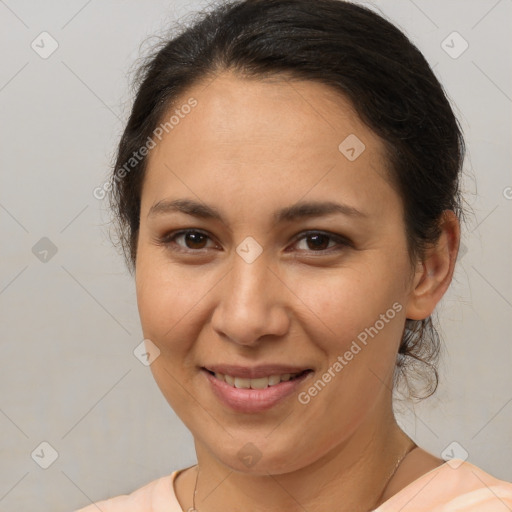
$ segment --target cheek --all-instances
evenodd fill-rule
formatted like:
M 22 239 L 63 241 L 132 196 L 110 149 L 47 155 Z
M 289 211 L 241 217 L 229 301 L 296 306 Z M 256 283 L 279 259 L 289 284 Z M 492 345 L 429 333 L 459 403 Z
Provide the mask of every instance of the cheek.
M 204 324 L 208 321 L 207 305 L 210 292 L 219 280 L 219 276 L 195 266 L 179 266 L 172 264 L 159 252 L 148 249 L 142 249 L 137 260 L 136 286 L 138 309 L 144 336 L 152 340 L 159 348 L 163 356 L 171 362 L 178 361 L 177 356 L 184 357 L 190 349 Z
M 187 310 L 191 310 L 191 304 L 198 287 L 192 286 L 187 286 L 179 272 L 162 262 L 162 258 L 153 255 L 151 251 L 142 249 L 138 255 L 136 277 L 137 302 L 144 336 L 161 345 L 163 340 L 171 333 L 174 325 L 178 324 L 180 318 L 185 317 Z M 165 347 L 159 346 L 161 350 Z
M 298 299 L 297 304 L 302 303 L 302 309 L 308 317 L 312 332 L 321 333 L 324 339 L 330 339 L 342 349 L 348 343 L 359 336 L 377 323 L 379 334 L 394 337 L 401 332 L 401 321 L 403 317 L 400 313 L 404 308 L 404 289 L 397 285 L 400 280 L 390 272 L 385 272 L 386 264 L 376 264 L 349 268 L 336 269 L 331 272 L 304 273 L 290 277 L 290 288 Z
M 297 294 L 310 309 L 309 313 L 305 310 L 302 322 L 306 335 L 325 355 L 324 364 L 316 378 L 328 384 L 313 383 L 302 399 L 311 401 L 310 428 L 315 429 L 314 422 L 320 417 L 329 418 L 329 425 L 323 427 L 330 431 L 323 433 L 326 440 L 338 438 L 340 432 L 348 433 L 356 429 L 365 416 L 386 396 L 391 388 L 397 352 L 405 319 L 405 310 L 399 292 L 391 280 L 385 285 L 375 286 L 374 275 L 368 273 L 364 276 L 340 272 L 337 278 L 331 276 L 309 288 L 303 280 L 296 288 Z
M 306 306 L 301 322 L 307 336 L 325 355 L 325 367 L 321 369 L 319 379 L 326 372 L 325 378 L 331 382 L 323 392 L 325 400 L 318 400 L 316 407 L 336 402 L 339 413 L 338 421 L 350 430 L 350 422 L 353 427 L 373 404 L 382 391 L 392 387 L 392 380 L 398 348 L 405 320 L 403 289 L 395 284 L 399 281 L 396 277 L 384 272 L 385 264 L 381 267 L 376 263 L 365 267 L 364 271 L 346 268 L 335 271 L 312 281 L 306 278 L 294 279 L 293 290 Z M 343 411 L 351 410 L 350 419 L 345 417 Z
M 172 266 L 152 250 L 141 248 L 137 258 L 136 289 L 139 314 L 144 337 L 151 340 L 160 350 L 160 354 L 150 366 L 155 382 L 171 407 L 183 416 L 190 407 L 190 396 L 186 391 L 190 376 L 188 361 L 192 354 L 193 342 L 197 337 L 202 324 L 200 319 L 202 299 L 211 287 L 200 279 L 192 278 L 187 270 L 181 271 L 176 266 Z

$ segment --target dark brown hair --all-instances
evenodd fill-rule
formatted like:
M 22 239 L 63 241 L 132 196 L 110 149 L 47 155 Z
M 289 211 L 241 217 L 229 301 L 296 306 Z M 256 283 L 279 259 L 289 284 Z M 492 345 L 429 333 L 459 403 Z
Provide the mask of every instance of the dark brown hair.
M 110 201 L 118 237 L 131 273 L 135 267 L 142 187 L 146 166 L 146 158 L 141 158 L 127 172 L 118 173 L 149 139 L 173 103 L 193 85 L 211 78 L 224 71 L 231 70 L 246 78 L 260 79 L 279 75 L 322 83 L 349 99 L 362 120 L 381 138 L 387 150 L 390 176 L 403 201 L 405 214 L 404 220 L 411 264 L 422 258 L 427 247 L 438 239 L 440 232 L 439 223 L 443 210 L 453 210 L 460 219 L 463 214 L 458 183 L 464 156 L 464 142 L 458 123 L 441 85 L 420 52 L 399 29 L 372 10 L 341 0 L 240 0 L 221 3 L 209 11 L 197 15 L 191 24 L 159 45 L 139 69 L 135 84 L 137 91 L 131 113 L 120 142 L 110 185 Z M 440 346 L 438 334 L 430 317 L 420 321 L 406 320 L 395 371 L 395 385 L 401 375 L 407 380 L 406 369 L 419 363 L 430 368 L 424 395 L 429 396 L 437 389 L 438 377 L 436 366 Z M 420 398 L 411 388 L 410 396 Z

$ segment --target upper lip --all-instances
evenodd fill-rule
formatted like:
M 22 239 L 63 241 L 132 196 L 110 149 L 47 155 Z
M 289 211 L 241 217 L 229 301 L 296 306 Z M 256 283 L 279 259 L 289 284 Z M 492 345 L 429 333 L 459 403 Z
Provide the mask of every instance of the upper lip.
M 205 369 L 213 372 L 236 377 L 253 379 L 272 376 L 273 375 L 280 375 L 290 373 L 290 374 L 299 373 L 311 368 L 304 367 L 285 365 L 270 364 L 248 367 L 237 365 L 230 365 L 220 364 L 218 365 L 210 365 L 202 367 Z

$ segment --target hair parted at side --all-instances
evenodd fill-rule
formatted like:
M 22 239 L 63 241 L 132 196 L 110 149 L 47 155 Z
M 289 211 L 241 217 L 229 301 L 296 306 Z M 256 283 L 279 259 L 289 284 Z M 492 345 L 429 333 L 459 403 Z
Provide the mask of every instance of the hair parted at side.
M 387 151 L 390 178 L 403 200 L 405 225 L 411 268 L 422 258 L 426 250 L 440 235 L 440 220 L 444 210 L 453 210 L 460 219 L 464 216 L 459 184 L 464 156 L 464 141 L 459 125 L 441 85 L 421 53 L 397 27 L 370 9 L 341 0 L 236 0 L 219 3 L 210 10 L 197 14 L 192 23 L 158 45 L 138 70 L 135 98 L 129 119 L 121 138 L 110 183 L 109 199 L 117 236 L 131 273 L 135 268 L 142 184 L 144 180 L 147 158 L 141 158 L 120 178 L 118 171 L 143 147 L 174 104 L 192 85 L 211 79 L 225 71 L 232 71 L 244 78 L 259 79 L 283 75 L 288 79 L 309 80 L 327 85 L 350 101 L 363 122 L 381 138 Z M 440 347 L 439 337 L 430 317 L 421 321 L 406 320 L 396 366 L 395 382 L 408 382 L 409 397 L 420 399 L 433 394 L 438 386 L 437 364 Z M 424 377 L 422 391 L 413 382 L 419 373 Z

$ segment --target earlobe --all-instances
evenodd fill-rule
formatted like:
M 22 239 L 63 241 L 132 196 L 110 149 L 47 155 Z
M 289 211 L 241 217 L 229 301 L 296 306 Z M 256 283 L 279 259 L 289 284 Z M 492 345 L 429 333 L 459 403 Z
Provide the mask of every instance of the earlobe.
M 420 320 L 430 316 L 448 288 L 451 282 L 460 241 L 460 228 L 458 218 L 452 210 L 445 210 L 442 215 L 440 227 L 441 233 L 436 243 L 427 250 L 423 261 L 419 263 L 415 274 L 406 309 L 406 318 L 414 320 Z

